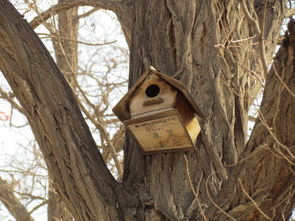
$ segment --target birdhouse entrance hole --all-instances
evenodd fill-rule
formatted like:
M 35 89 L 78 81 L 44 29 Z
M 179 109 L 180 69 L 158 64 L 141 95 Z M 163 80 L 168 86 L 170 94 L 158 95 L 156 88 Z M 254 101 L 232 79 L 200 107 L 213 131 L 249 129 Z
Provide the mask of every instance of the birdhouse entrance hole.
M 146 88 L 145 93 L 148 97 L 152 98 L 157 96 L 160 92 L 160 87 L 158 85 L 154 84 L 153 84 L 151 85 L 150 85 Z

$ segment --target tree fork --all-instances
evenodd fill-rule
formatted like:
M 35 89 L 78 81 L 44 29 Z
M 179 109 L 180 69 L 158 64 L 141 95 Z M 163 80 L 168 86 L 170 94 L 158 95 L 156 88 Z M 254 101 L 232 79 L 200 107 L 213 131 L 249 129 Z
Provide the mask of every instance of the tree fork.
M 202 133 L 196 143 L 197 150 L 184 153 L 167 153 L 145 156 L 137 144 L 128 133 L 124 150 L 125 155 L 123 184 L 118 184 L 107 169 L 99 153 L 68 85 L 47 51 L 36 35 L 13 8 L 7 0 L 2 0 L 0 10 L 0 67 L 20 102 L 27 116 L 59 193 L 77 220 L 192 220 L 199 219 L 199 213 L 214 220 L 223 220 L 226 213 L 227 218 L 236 216 L 236 212 L 244 207 L 242 220 L 247 220 L 272 217 L 266 206 L 272 206 L 271 201 L 279 208 L 281 201 L 275 202 L 274 198 L 267 201 L 260 192 L 261 184 L 254 179 L 248 183 L 245 174 L 257 173 L 267 186 L 268 193 L 276 193 L 279 199 L 286 196 L 288 192 L 279 193 L 280 188 L 286 186 L 292 190 L 293 183 L 279 182 L 289 176 L 282 167 L 275 167 L 279 161 L 270 154 L 272 162 L 265 167 L 265 173 L 259 173 L 259 159 L 232 167 L 239 160 L 249 156 L 253 150 L 262 144 L 261 137 L 268 137 L 266 145 L 273 147 L 279 143 L 281 149 L 269 149 L 285 157 L 288 152 L 284 146 L 288 146 L 287 138 L 278 132 L 284 128 L 286 122 L 276 113 L 275 118 L 262 115 L 246 147 L 245 141 L 249 92 L 254 82 L 247 74 L 246 69 L 260 71 L 255 54 L 258 49 L 254 47 L 249 49 L 247 43 L 242 42 L 236 47 L 231 47 L 234 40 L 250 38 L 252 31 L 245 19 L 237 1 L 198 1 L 188 0 L 184 3 L 180 1 L 164 0 L 160 1 L 142 0 L 134 1 L 132 6 L 132 33 L 130 45 L 130 87 L 149 65 L 184 82 L 206 115 L 206 121 L 202 122 Z M 284 14 L 285 1 L 268 2 L 264 32 L 268 39 L 277 39 Z M 286 96 L 284 89 L 274 87 L 279 93 L 275 100 L 267 99 L 272 105 Z M 129 14 L 125 18 L 122 14 L 118 16 L 122 24 L 128 24 L 128 35 L 131 21 Z M 265 51 L 267 58 L 272 53 L 275 43 L 271 41 Z M 275 129 L 275 136 L 269 135 L 266 125 Z M 267 173 L 275 169 L 276 181 Z M 257 8 L 261 7 L 261 3 L 255 1 Z M 239 61 L 245 66 L 245 70 L 240 66 Z M 262 108 L 261 113 L 268 112 Z M 242 171 L 242 165 L 247 166 Z M 261 198 L 254 198 L 260 194 Z M 241 202 L 236 197 L 241 197 Z

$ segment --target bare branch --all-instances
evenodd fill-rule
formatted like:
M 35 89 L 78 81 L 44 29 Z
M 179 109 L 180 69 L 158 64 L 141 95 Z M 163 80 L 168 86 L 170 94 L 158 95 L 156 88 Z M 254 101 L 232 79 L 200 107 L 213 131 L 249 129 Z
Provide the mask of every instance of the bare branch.
M 25 207 L 19 200 L 15 195 L 13 189 L 9 183 L 4 180 L 0 177 L 0 199 L 5 206 L 13 217 L 18 221 L 34 221 L 30 214 Z
M 23 113 L 23 111 L 20 105 L 15 102 L 14 98 L 13 100 L 14 96 L 14 95 L 6 93 L 0 86 L 0 98 L 2 98 L 9 102 L 12 106 L 12 107 L 16 109 L 21 113 Z
M 119 1 L 103 0 L 72 0 L 64 3 L 62 3 L 55 5 L 43 12 L 32 20 L 30 23 L 31 27 L 34 29 L 51 17 L 60 13 L 61 12 L 68 10 L 75 7 L 84 6 L 90 6 L 113 11 L 116 13 L 120 7 L 120 9 L 121 9 L 124 2 Z
M 291 17 L 295 15 L 295 8 L 290 8 L 292 9 L 288 9 L 286 14 L 285 17 L 288 18 L 286 17 Z
M 258 39 L 260 56 L 263 68 L 264 74 L 265 79 L 268 71 L 267 68 L 267 63 L 265 54 L 264 37 L 264 29 L 265 19 L 266 13 L 267 1 L 264 1 L 263 18 L 261 25 L 259 25 L 259 22 L 256 14 L 255 18 L 252 17 L 247 7 L 246 2 L 247 1 L 243 0 L 241 2 L 242 9 L 245 15 L 249 22 L 250 25 L 251 23 L 254 27 L 259 40 Z
M 247 192 L 244 188 L 241 180 L 239 179 L 238 178 L 240 186 L 241 187 L 243 192 L 247 197 L 249 200 L 250 198 L 250 200 L 262 215 L 268 220 L 273 220 L 263 212 L 255 201 Z
M 102 46 L 115 43 L 116 42 L 117 42 L 116 40 L 108 42 L 102 43 L 91 43 L 77 40 L 73 39 L 67 38 L 62 37 L 51 34 L 43 33 L 36 33 L 40 36 L 47 36 L 45 37 L 40 37 L 41 39 L 45 39 L 47 38 L 52 39 L 56 38 L 69 41 L 79 43 L 77 44 L 82 44 L 90 46 Z

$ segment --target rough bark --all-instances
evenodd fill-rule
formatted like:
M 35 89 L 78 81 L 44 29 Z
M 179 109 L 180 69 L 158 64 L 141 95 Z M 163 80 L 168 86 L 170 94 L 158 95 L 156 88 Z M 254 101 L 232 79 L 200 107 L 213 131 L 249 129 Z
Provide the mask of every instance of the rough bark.
M 54 187 L 53 186 L 52 181 L 49 180 L 48 202 L 48 206 L 47 213 L 48 221 L 73 221 L 73 217 L 67 208 L 65 204 L 57 192 L 56 192 Z
M 253 78 L 248 74 L 247 70 L 253 70 L 261 76 L 261 67 L 257 64 L 258 56 L 258 47 L 247 46 L 252 41 L 243 41 L 233 46 L 232 41 L 249 38 L 255 31 L 248 23 L 238 1 L 168 1 L 135 1 L 134 6 L 130 69 L 130 87 L 150 64 L 162 72 L 181 80 L 185 83 L 206 117 L 205 121 L 201 123 L 202 132 L 196 143 L 196 151 L 184 153 L 165 153 L 154 155 L 144 156 L 137 144 L 129 137 L 126 144 L 125 157 L 124 179 L 126 183 L 136 183 L 142 196 L 149 196 L 140 200 L 149 202 L 148 210 L 152 211 L 150 220 L 155 219 L 155 213 L 162 214 L 157 216 L 159 220 L 185 220 L 194 217 L 194 213 L 203 212 L 211 202 L 208 193 L 214 199 L 221 190 L 222 183 L 231 176 L 231 170 L 225 166 L 236 163 L 240 154 L 244 151 L 247 129 L 247 115 L 250 96 L 250 89 L 255 86 Z M 264 35 L 265 39 L 277 39 L 283 17 L 284 1 L 276 1 L 268 4 L 266 12 Z M 266 58 L 269 58 L 275 45 L 275 41 L 269 41 L 265 50 Z M 259 8 L 263 8 L 263 3 L 256 1 L 255 6 L 256 11 L 261 13 Z M 189 182 L 192 182 L 199 199 L 197 201 Z M 218 220 L 224 219 L 223 215 L 217 214 L 214 218 Z M 145 210 L 144 215 L 147 220 L 149 215 Z M 188 160 L 188 169 L 186 165 L 185 156 Z M 190 171 L 190 180 L 186 170 Z M 254 2 L 248 1 L 250 6 Z M 246 68 L 241 68 L 241 64 Z
M 0 200 L 5 206 L 10 213 L 16 220 L 17 221 L 34 221 L 34 220 L 31 215 L 27 210 L 25 206 L 21 203 L 17 197 L 15 196 L 14 191 L 10 184 L 4 180 L 0 177 Z
M 295 117 L 294 113 L 295 109 L 295 86 L 294 82 L 295 72 L 295 23 L 293 19 L 288 25 L 289 33 L 287 33 L 280 49 L 276 55 L 271 69 L 268 75 L 263 98 L 261 106 L 260 113 L 244 153 L 241 155 L 239 163 L 232 168 L 231 173 L 232 175 L 222 188 L 216 202 L 218 204 L 234 218 L 242 220 L 287 220 L 290 218 L 295 201 L 294 157 L 295 153 L 295 142 L 294 125 Z M 213 206 L 207 210 L 209 219 L 215 220 L 216 214 L 220 212 Z
M 61 71 L 70 85 L 74 83 L 78 67 L 77 63 L 78 61 L 78 42 L 77 44 L 78 36 L 78 29 L 79 25 L 78 14 L 78 7 L 66 10 L 68 11 L 63 11 L 58 14 L 58 28 L 55 34 L 58 37 L 52 39 L 53 44 L 56 58 L 56 62 Z M 48 221 L 72 221 L 73 217 L 66 207 L 66 206 L 61 198 L 55 190 L 52 181 L 49 175 L 49 191 L 48 198 L 49 196 L 48 207 Z M 61 5 L 67 2 L 66 0 L 59 0 L 57 5 Z
M 248 143 L 246 145 L 247 115 L 252 89 L 259 82 L 248 73 L 262 77 L 262 65 L 258 64 L 260 47 L 249 44 L 260 40 L 240 8 L 240 2 L 231 0 L 225 1 L 186 0 L 182 1 L 163 0 L 159 1 L 139 0 L 133 2 L 132 19 L 128 18 L 128 25 L 132 21 L 130 76 L 130 87 L 149 65 L 184 82 L 207 118 L 201 122 L 202 131 L 196 142 L 196 150 L 187 152 L 161 153 L 153 155 L 144 155 L 141 149 L 131 136 L 127 133 L 124 151 L 125 155 L 123 183 L 117 184 L 105 166 L 66 82 L 41 43 L 20 16 L 16 14 L 8 2 L 3 0 L 4 4 L 0 8 L 0 67 L 23 107 L 53 177 L 58 191 L 77 220 L 148 220 L 152 221 L 177 220 L 263 220 L 269 218 L 280 220 L 280 216 L 288 217 L 290 207 L 294 205 L 294 181 L 290 175 L 290 151 L 294 149 L 294 133 L 288 131 L 294 130 L 292 110 L 294 106 L 294 99 L 274 76 L 273 72 L 269 73 L 260 117 Z M 269 1 L 266 8 L 261 1 L 247 1 L 250 13 L 254 16 L 254 10 L 258 15 L 258 22 L 263 29 L 263 38 L 268 40 L 264 50 L 265 59 L 269 59 L 274 49 L 284 15 L 285 1 Z M 279 75 L 290 90 L 294 92 L 294 55 L 281 53 L 280 57 L 288 63 L 278 63 Z M 256 153 L 265 143 L 269 150 Z M 273 129 L 267 131 L 265 122 Z M 285 46 L 293 45 L 290 40 Z M 290 70 L 282 67 L 290 65 Z M 285 159 L 276 158 L 278 154 Z

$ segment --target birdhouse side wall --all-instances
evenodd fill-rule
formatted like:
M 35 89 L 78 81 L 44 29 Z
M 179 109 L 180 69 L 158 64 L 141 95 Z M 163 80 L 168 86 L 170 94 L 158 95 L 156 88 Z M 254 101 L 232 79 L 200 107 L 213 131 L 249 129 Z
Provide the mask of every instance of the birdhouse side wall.
M 181 116 L 183 124 L 184 124 L 190 136 L 193 143 L 194 143 L 200 131 L 200 126 L 198 121 L 192 108 L 188 103 L 186 99 L 182 95 L 178 94 L 176 98 L 175 108 L 178 110 L 180 116 Z

